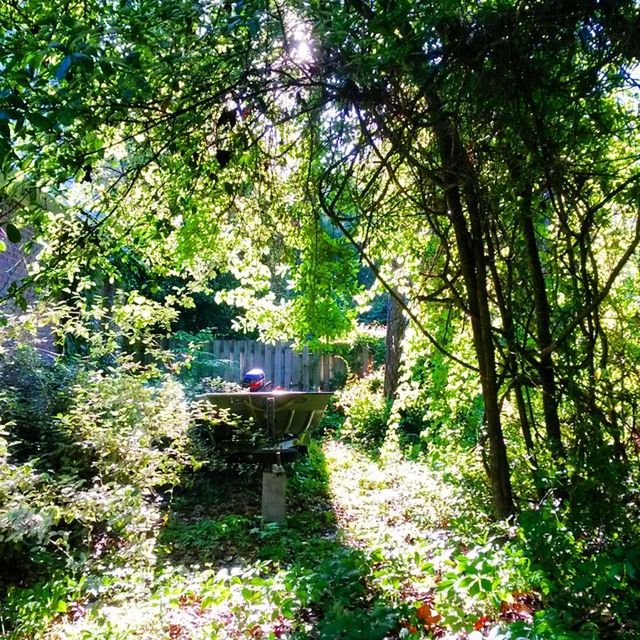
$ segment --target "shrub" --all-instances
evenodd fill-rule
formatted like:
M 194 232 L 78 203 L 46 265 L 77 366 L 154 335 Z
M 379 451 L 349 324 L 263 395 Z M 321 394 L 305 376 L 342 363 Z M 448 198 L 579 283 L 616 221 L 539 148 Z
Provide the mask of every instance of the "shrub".
M 144 544 L 159 517 L 155 489 L 177 482 L 187 458 L 187 436 L 190 418 L 180 385 L 169 378 L 152 381 L 145 375 L 135 375 L 125 367 L 107 372 L 75 370 L 58 364 L 42 362 L 34 352 L 19 349 L 5 357 L 0 377 L 5 383 L 1 391 L 0 426 L 0 593 L 6 596 L 0 608 L 0 625 L 20 637 L 35 630 L 28 626 L 46 618 L 44 608 L 52 615 L 61 610 L 56 598 L 46 596 L 58 575 L 95 570 L 103 563 L 134 562 L 136 547 Z
M 26 346 L 6 351 L 0 361 L 0 424 L 4 425 L 11 445 L 8 452 L 13 462 L 24 461 L 37 458 L 36 462 L 41 462 L 50 468 L 58 465 L 57 455 L 64 436 L 54 418 L 58 413 L 65 411 L 71 401 L 70 388 L 76 374 L 76 368 L 72 365 L 44 361 L 38 352 L 31 347 Z
M 211 391 L 226 390 L 234 391 L 238 388 L 227 388 L 222 376 L 227 372 L 230 366 L 234 368 L 237 366 L 227 361 L 214 356 L 209 349 L 214 337 L 213 331 L 206 329 L 193 334 L 182 330 L 174 334 L 170 345 L 172 359 L 178 371 L 178 378 L 190 395 Z
M 533 570 L 527 557 L 518 545 L 501 536 L 456 552 L 446 561 L 436 588 L 436 605 L 446 626 L 455 630 L 469 629 L 486 619 L 498 620 L 501 614 L 526 613 L 525 618 L 529 619 L 533 603 L 537 604 L 538 593 L 531 590 L 541 579 L 540 573 Z
M 99 371 L 85 374 L 72 389 L 74 400 L 67 413 L 59 416 L 60 424 L 69 437 L 74 439 L 80 455 L 68 465 L 76 467 L 81 475 L 89 473 L 102 483 L 114 482 L 133 486 L 142 491 L 177 481 L 180 470 L 186 461 L 186 438 L 189 422 L 189 414 L 180 384 L 167 377 L 156 386 L 151 386 L 146 378 L 118 370 L 107 374 Z
M 382 443 L 386 435 L 390 415 L 391 403 L 385 399 L 383 391 L 384 381 L 383 372 L 378 371 L 368 376 L 360 379 L 353 379 L 338 395 L 336 405 L 341 409 L 345 416 L 345 420 L 340 430 L 340 435 L 346 440 L 367 448 L 378 448 Z
M 346 366 L 346 373 L 338 374 L 332 382 L 332 389 L 342 388 L 347 383 L 349 374 L 360 372 L 368 366 L 378 369 L 385 363 L 386 347 L 384 328 L 373 326 L 359 325 L 357 329 L 351 333 L 348 341 L 336 341 L 314 345 L 313 349 L 315 353 L 324 353 L 339 357 L 343 360 Z
M 588 637 L 594 637 L 598 628 L 607 627 L 612 631 L 611 637 L 634 637 L 638 633 L 637 604 L 640 597 L 640 548 L 635 537 L 615 534 L 609 538 L 603 530 L 574 531 L 575 523 L 571 522 L 562 508 L 545 503 L 540 509 L 523 511 L 519 518 L 519 534 L 532 563 L 543 575 L 548 602 L 572 624 Z

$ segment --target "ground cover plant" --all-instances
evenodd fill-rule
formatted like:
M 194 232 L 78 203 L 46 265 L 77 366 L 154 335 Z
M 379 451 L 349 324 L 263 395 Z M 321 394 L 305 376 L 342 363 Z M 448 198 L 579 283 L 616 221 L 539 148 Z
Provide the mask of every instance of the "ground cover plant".
M 70 394 L 63 393 L 65 407 L 51 420 L 70 437 L 50 467 L 46 455 L 14 457 L 4 448 L 2 532 L 5 558 L 11 558 L 4 573 L 1 615 L 3 635 L 8 638 L 276 638 L 363 639 L 428 638 L 475 639 L 635 637 L 636 572 L 640 555 L 629 532 L 614 537 L 602 530 L 600 540 L 586 538 L 557 503 L 549 500 L 522 512 L 516 522 L 500 524 L 491 517 L 490 494 L 478 449 L 458 446 L 417 448 L 403 439 L 401 428 L 393 424 L 373 443 L 363 421 L 380 422 L 377 400 L 362 401 L 361 393 L 378 394 L 379 382 L 354 380 L 340 397 L 361 400 L 354 417 L 362 429 L 346 424 L 349 402 L 339 400 L 308 456 L 289 469 L 287 522 L 263 525 L 260 518 L 260 469 L 189 458 L 184 399 L 175 383 L 138 376 L 125 368 L 116 372 L 85 374 L 78 370 L 68 381 Z M 56 368 L 21 355 L 22 367 L 48 381 Z M 3 419 L 8 436 L 19 418 L 13 401 Z M 127 441 L 127 426 L 137 433 L 135 442 Z

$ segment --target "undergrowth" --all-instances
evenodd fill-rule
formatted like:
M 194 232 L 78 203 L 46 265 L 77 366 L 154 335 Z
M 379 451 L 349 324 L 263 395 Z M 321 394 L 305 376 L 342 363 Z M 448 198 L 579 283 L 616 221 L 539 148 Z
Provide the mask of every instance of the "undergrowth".
M 288 469 L 288 518 L 283 524 L 262 524 L 260 516 L 260 468 L 222 465 L 198 429 L 180 386 L 168 376 L 152 376 L 129 367 L 106 370 L 55 368 L 18 351 L 3 371 L 13 381 L 3 389 L 0 465 L 0 546 L 3 558 L 1 628 L 3 638 L 197 640 L 251 638 L 301 640 L 392 640 L 401 638 L 581 640 L 637 638 L 640 553 L 633 528 L 589 529 L 572 521 L 569 507 L 549 499 L 522 508 L 518 520 L 499 524 L 492 519 L 480 440 L 445 438 L 441 427 L 436 441 L 427 422 L 412 430 L 406 422 L 421 414 L 418 403 L 395 419 L 381 395 L 379 374 L 351 384 L 338 398 L 309 453 Z M 460 428 L 470 433 L 468 411 Z M 37 429 L 30 431 L 28 421 L 37 417 Z

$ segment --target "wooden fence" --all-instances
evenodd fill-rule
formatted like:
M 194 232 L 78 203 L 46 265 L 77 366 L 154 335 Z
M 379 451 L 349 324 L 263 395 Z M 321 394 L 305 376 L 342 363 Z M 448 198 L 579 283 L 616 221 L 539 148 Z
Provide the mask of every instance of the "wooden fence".
M 241 382 L 244 373 L 252 368 L 260 368 L 264 370 L 266 379 L 272 382 L 273 388 L 278 387 L 288 390 L 334 390 L 337 381 L 344 378 L 347 372 L 347 367 L 343 358 L 325 354 L 314 354 L 306 347 L 299 351 L 295 351 L 290 344 L 282 342 L 267 344 L 249 340 L 214 340 L 202 348 L 193 365 L 198 377 L 219 377 L 232 382 Z

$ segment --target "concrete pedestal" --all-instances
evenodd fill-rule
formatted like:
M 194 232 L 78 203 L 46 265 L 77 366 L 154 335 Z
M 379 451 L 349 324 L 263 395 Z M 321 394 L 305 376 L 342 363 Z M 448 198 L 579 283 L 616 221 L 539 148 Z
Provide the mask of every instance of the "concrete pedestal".
M 262 485 L 262 516 L 264 522 L 281 522 L 285 520 L 286 516 L 286 474 L 283 468 L 277 465 L 273 465 L 272 470 L 263 472 Z

